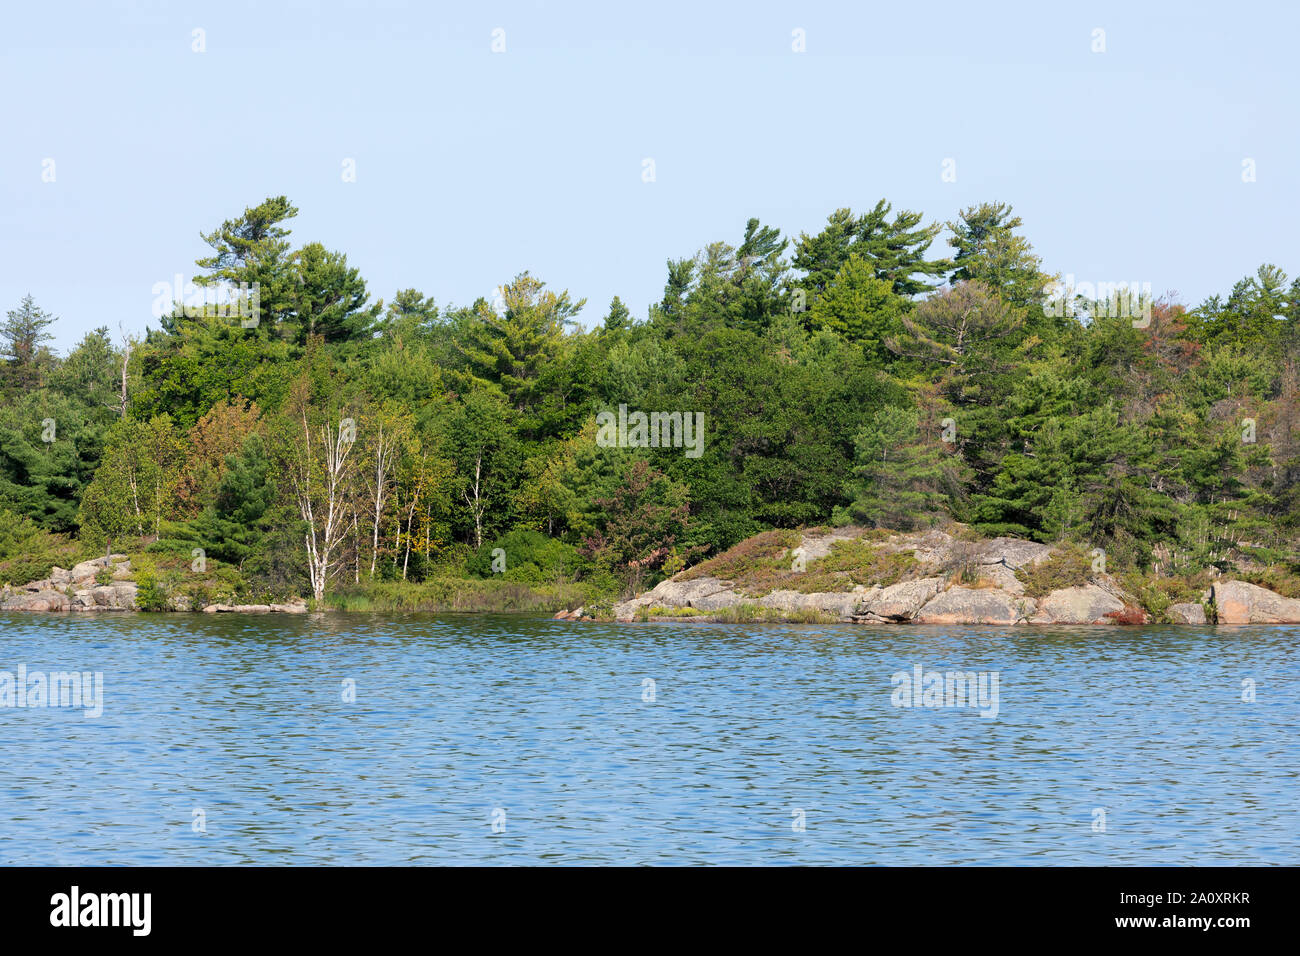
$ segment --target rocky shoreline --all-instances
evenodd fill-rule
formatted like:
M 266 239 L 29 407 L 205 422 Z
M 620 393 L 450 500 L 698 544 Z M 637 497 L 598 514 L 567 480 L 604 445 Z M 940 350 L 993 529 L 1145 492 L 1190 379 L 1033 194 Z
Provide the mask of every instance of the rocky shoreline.
M 77 563 L 71 569 L 53 568 L 49 577 L 14 588 L 6 585 L 0 593 L 0 611 L 45 612 L 93 612 L 138 610 L 138 588 L 129 558 L 121 553 Z M 205 606 L 200 609 L 206 613 L 236 612 L 241 613 L 307 613 L 307 603 L 300 599 L 282 604 L 233 605 L 220 603 Z M 190 611 L 196 608 L 177 606 L 168 609 L 175 611 Z
M 1028 596 L 1019 572 L 1052 558 L 1055 549 L 1039 543 L 1002 537 L 977 542 L 961 541 L 942 531 L 894 535 L 879 546 L 888 553 L 910 552 L 915 558 L 915 576 L 887 585 L 855 585 L 844 591 L 804 591 L 776 587 L 759 594 L 748 582 L 683 571 L 638 596 L 613 606 L 613 618 L 618 621 L 833 621 L 864 624 L 1023 625 L 1115 625 L 1152 623 L 1152 618 L 1114 578 L 1102 571 L 1088 576 L 1088 580 L 1035 597 Z M 1197 625 L 1216 624 L 1300 624 L 1300 602 L 1244 581 L 1227 579 L 1211 583 L 1199 602 L 1174 603 L 1164 610 L 1162 623 Z M 838 540 L 854 540 L 854 533 L 805 534 L 796 549 L 787 549 L 781 558 L 800 552 L 810 571 Z M 960 551 L 963 574 L 951 573 L 954 553 Z

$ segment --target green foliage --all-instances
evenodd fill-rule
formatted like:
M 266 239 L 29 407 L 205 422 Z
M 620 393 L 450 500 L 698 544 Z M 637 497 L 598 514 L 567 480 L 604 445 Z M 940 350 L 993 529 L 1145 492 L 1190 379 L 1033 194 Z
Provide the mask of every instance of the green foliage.
M 466 570 L 479 577 L 490 577 L 498 573 L 503 580 L 537 584 L 551 583 L 573 580 L 588 566 L 574 546 L 532 530 L 516 530 L 485 544 L 468 563 Z M 504 567 L 499 573 L 493 569 L 493 561 L 499 557 L 498 567 Z
M 47 532 L 29 518 L 17 514 L 12 511 L 0 508 L 0 584 L 19 585 L 48 577 L 53 567 L 62 562 L 66 566 L 72 564 L 77 548 L 61 537 Z
M 385 309 L 341 251 L 291 241 L 292 202 L 273 196 L 206 233 L 199 285 L 256 284 L 260 309 L 255 325 L 209 309 L 163 307 L 146 340 L 115 343 L 100 327 L 62 358 L 46 348 L 51 319 L 29 296 L 0 325 L 0 519 L 10 536 L 0 575 L 41 578 L 52 564 L 126 538 L 159 562 L 153 585 L 180 601 L 336 593 L 352 607 L 537 607 L 567 596 L 606 601 L 668 573 L 713 573 L 799 589 L 893 582 L 913 573 L 906 560 L 864 535 L 796 576 L 788 566 L 792 529 L 821 525 L 908 529 L 967 522 L 973 533 L 1014 535 L 1065 546 L 1066 556 L 1028 572 L 1036 591 L 1081 580 L 1077 557 L 1099 547 L 1139 601 L 1157 616 L 1217 573 L 1251 574 L 1290 594 L 1300 552 L 1300 283 L 1271 263 L 1193 309 L 1155 301 L 1144 324 L 1079 301 L 1083 314 L 1044 307 L 1048 277 L 1011 208 L 999 202 L 968 206 L 949 225 L 953 260 L 929 258 L 941 226 L 882 200 L 863 215 L 839 208 L 819 232 L 795 239 L 751 216 L 738 234 L 668 261 L 663 295 L 642 320 L 617 296 L 590 332 L 576 324 L 583 303 L 523 271 L 502 287 L 499 301 L 441 305 L 418 288 L 400 288 Z M 620 407 L 698 420 L 700 442 L 690 448 L 614 447 L 598 440 L 597 415 Z M 952 575 L 978 585 L 979 570 L 969 561 Z M 491 573 L 493 548 L 507 551 L 506 573 Z M 209 567 L 194 571 L 197 548 Z
M 923 434 L 920 428 L 918 413 L 913 409 L 885 406 L 875 412 L 856 437 L 856 464 L 846 490 L 852 499 L 851 504 L 834 512 L 837 523 L 861 522 L 871 526 L 908 530 L 934 524 L 943 511 L 947 487 L 953 482 L 939 433 Z
M 1026 596 L 1036 598 L 1045 596 L 1053 591 L 1087 584 L 1096 573 L 1093 569 L 1093 557 L 1079 545 L 1065 545 L 1058 548 L 1050 557 L 1036 564 L 1031 564 L 1016 570 L 1016 576 L 1024 583 Z
M 139 610 L 147 612 L 156 612 L 168 610 L 169 600 L 167 591 L 160 579 L 158 568 L 153 562 L 137 558 L 133 565 L 134 579 L 137 586 L 136 605 Z
M 54 323 L 55 317 L 41 309 L 30 294 L 23 298 L 18 308 L 7 312 L 5 320 L 0 323 L 0 358 L 4 363 L 2 381 L 4 385 L 28 389 L 38 384 L 42 376 L 42 366 L 49 366 L 49 354 L 44 345 L 53 338 L 46 330 Z
M 854 252 L 809 311 L 809 326 L 816 330 L 828 330 L 862 346 L 874 366 L 883 366 L 891 356 L 885 346 L 886 339 L 897 335 L 902 329 L 901 320 L 908 304 L 907 300 L 895 293 L 890 282 L 876 278 L 868 263 Z

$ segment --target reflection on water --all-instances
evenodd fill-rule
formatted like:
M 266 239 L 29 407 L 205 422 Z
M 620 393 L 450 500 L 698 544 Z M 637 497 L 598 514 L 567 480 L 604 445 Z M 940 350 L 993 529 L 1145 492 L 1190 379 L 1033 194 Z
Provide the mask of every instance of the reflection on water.
M 103 671 L 104 714 L 92 720 L 75 710 L 0 708 L 0 864 L 802 863 L 807 864 L 1199 864 L 1300 862 L 1300 671 L 1294 650 L 1300 628 L 1030 628 L 573 624 L 515 617 L 319 615 L 38 616 L 0 614 L 0 669 Z M 894 708 L 890 676 L 919 664 L 927 669 L 998 672 L 998 719 L 982 719 L 974 709 Z M 1246 678 L 1255 681 L 1256 702 L 1241 700 Z M 344 680 L 355 681 L 356 702 L 344 702 Z

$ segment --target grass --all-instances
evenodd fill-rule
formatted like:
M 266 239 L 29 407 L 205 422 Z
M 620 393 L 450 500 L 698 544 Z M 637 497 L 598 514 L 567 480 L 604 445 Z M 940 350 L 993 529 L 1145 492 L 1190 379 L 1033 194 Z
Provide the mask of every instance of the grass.
M 857 585 L 885 587 L 915 576 L 921 566 L 911 551 L 890 552 L 879 549 L 870 541 L 859 538 L 833 542 L 830 553 L 825 557 L 809 563 L 805 572 L 793 574 L 783 586 L 804 593 L 850 592 Z
M 792 562 L 788 555 L 790 550 L 797 547 L 802 537 L 797 530 L 779 529 L 761 533 L 738 543 L 720 554 L 692 567 L 681 573 L 679 580 L 691 580 L 703 577 L 712 577 L 740 582 L 768 576 L 789 570 Z
M 1031 564 L 1016 570 L 1016 575 L 1025 586 L 1025 596 L 1036 598 L 1044 597 L 1053 591 L 1087 584 L 1094 574 L 1091 555 L 1079 545 L 1065 544 L 1057 546 L 1057 551 L 1045 560 L 1035 565 Z
M 834 541 L 827 556 L 806 563 L 804 570 L 796 570 L 792 550 L 798 547 L 803 537 L 798 531 L 776 530 L 759 534 L 682 573 L 678 580 L 690 580 L 708 576 L 733 582 L 738 592 L 757 597 L 782 589 L 806 593 L 830 593 L 851 591 L 855 586 L 887 586 L 914 576 L 920 566 L 911 551 L 892 552 L 883 550 L 876 544 L 891 536 L 893 532 L 877 531 L 864 533 L 861 537 Z
M 420 582 L 380 581 L 344 588 L 326 595 L 323 605 L 330 610 L 388 612 L 401 611 L 505 613 L 514 612 L 548 613 L 583 606 L 594 614 L 610 603 L 609 596 L 584 583 L 528 584 L 498 579 L 456 578 L 447 577 Z

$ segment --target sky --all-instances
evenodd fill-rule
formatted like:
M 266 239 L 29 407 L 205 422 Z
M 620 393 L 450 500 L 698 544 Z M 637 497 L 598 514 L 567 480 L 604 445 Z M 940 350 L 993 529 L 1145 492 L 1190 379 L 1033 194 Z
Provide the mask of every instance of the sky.
M 573 3 L 119 2 L 4 4 L 0 11 L 0 310 L 13 309 L 27 293 L 57 318 L 54 347 L 65 351 L 96 326 L 139 335 L 153 320 L 154 284 L 197 272 L 194 261 L 209 251 L 199 236 L 269 196 L 286 195 L 301 211 L 291 225 L 295 246 L 315 240 L 346 254 L 378 299 L 413 286 L 444 305 L 467 305 L 524 270 L 589 302 L 580 318 L 598 324 L 615 294 L 639 317 L 662 295 L 666 263 L 721 239 L 737 245 L 751 215 L 791 236 L 817 231 L 835 208 L 869 209 L 881 198 L 944 223 L 970 204 L 1011 202 L 1047 271 L 1091 282 L 1140 282 L 1192 306 L 1269 262 L 1300 274 L 1294 215 L 1300 207 L 1300 73 L 1293 48 L 1300 24 L 1296 4 L 897 2 Z M 941 237 L 932 254 L 951 252 Z

